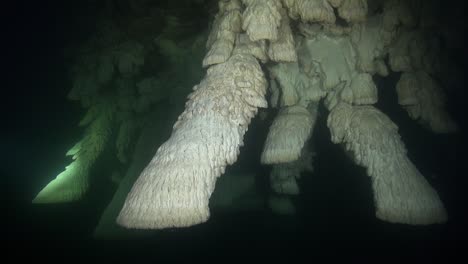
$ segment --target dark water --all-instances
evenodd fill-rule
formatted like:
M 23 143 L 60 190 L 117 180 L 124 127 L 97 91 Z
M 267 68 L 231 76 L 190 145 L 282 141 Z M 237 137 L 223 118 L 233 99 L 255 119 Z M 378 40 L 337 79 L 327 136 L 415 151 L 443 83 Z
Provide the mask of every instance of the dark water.
M 377 220 L 374 215 L 370 182 L 363 169 L 353 164 L 340 149 L 320 134 L 328 134 L 323 120 L 319 120 L 316 136 L 318 157 L 314 162 L 315 174 L 303 175 L 301 183 L 302 194 L 294 200 L 299 210 L 296 216 L 278 216 L 267 210 L 242 213 L 225 213 L 213 210 L 209 222 L 190 228 L 155 231 L 127 240 L 94 240 L 92 234 L 102 212 L 112 196 L 112 189 L 105 186 L 96 186 L 94 192 L 82 201 L 72 205 L 33 205 L 27 204 L 34 194 L 32 190 L 40 185 L 30 186 L 33 176 L 40 172 L 47 171 L 46 165 L 54 164 L 53 160 L 46 164 L 40 164 L 48 156 L 61 157 L 56 154 L 44 154 L 28 161 L 28 167 L 12 191 L 16 195 L 21 195 L 19 203 L 10 204 L 9 217 L 14 223 L 5 230 L 9 241 L 17 247 L 29 247 L 33 250 L 39 249 L 39 256 L 48 256 L 60 253 L 86 259 L 90 256 L 118 258 L 122 256 L 154 260 L 189 259 L 193 256 L 220 257 L 232 257 L 252 253 L 269 259 L 274 256 L 310 256 L 338 258 L 351 256 L 370 260 L 377 255 L 396 257 L 412 256 L 426 260 L 436 256 L 449 257 L 461 250 L 466 239 L 464 202 L 465 192 L 459 171 L 462 166 L 455 161 L 446 144 L 441 147 L 436 143 L 431 143 L 431 149 L 441 151 L 435 154 L 428 154 L 416 149 L 410 149 L 418 161 L 417 165 L 422 171 L 441 170 L 439 178 L 431 182 L 438 191 L 448 211 L 450 219 L 448 224 L 418 227 L 387 223 Z M 230 170 L 239 169 L 243 166 L 253 166 L 249 155 L 256 152 L 255 145 L 247 145 L 243 150 L 239 163 Z M 247 142 L 258 140 L 254 136 L 256 125 L 248 134 Z M 57 148 L 46 143 L 36 146 L 41 149 Z M 444 141 L 433 137 L 434 142 Z M 437 159 L 437 163 L 430 163 L 432 159 Z
M 429 262 L 438 257 L 448 259 L 462 254 L 466 243 L 466 177 L 465 140 L 464 91 L 456 91 L 449 95 L 449 110 L 461 127 L 462 134 L 446 136 L 433 135 L 408 118 L 405 112 L 398 106 L 394 87 L 396 75 L 384 80 L 379 80 L 379 108 L 401 127 L 399 131 L 408 149 L 409 157 L 437 190 L 450 215 L 448 224 L 418 227 L 386 223 L 375 219 L 369 178 L 363 169 L 353 164 L 338 146 L 331 143 L 324 115 L 319 118 L 313 141 L 318 155 L 314 162 L 315 174 L 304 175 L 300 181 L 302 194 L 294 200 L 299 209 L 296 216 L 276 216 L 267 209 L 248 213 L 228 213 L 213 211 L 209 222 L 191 228 L 154 231 L 140 239 L 112 241 L 92 239 L 92 234 L 102 212 L 110 200 L 115 189 L 105 180 L 96 183 L 92 193 L 81 202 L 63 205 L 33 205 L 29 202 L 45 183 L 46 175 L 57 175 L 69 161 L 63 154 L 83 133 L 76 126 L 82 114 L 80 107 L 65 100 L 69 87 L 66 66 L 69 62 L 61 49 L 71 42 L 78 41 L 89 33 L 90 28 L 77 25 L 74 16 L 78 13 L 92 14 L 92 8 L 78 5 L 72 7 L 48 2 L 41 4 L 28 3 L 17 8 L 14 16 L 7 18 L 11 28 L 5 34 L 11 37 L 12 52 L 5 52 L 13 74 L 9 76 L 3 99 L 5 125 L 2 129 L 2 176 L 5 181 L 2 216 L 6 222 L 3 226 L 2 237 L 6 247 L 6 253 L 19 259 L 33 257 L 38 260 L 51 259 L 61 261 L 65 255 L 67 259 L 90 261 L 97 258 L 113 260 L 123 257 L 136 261 L 192 260 L 194 255 L 206 261 L 219 261 L 240 258 L 245 261 L 250 259 L 246 255 L 252 253 L 265 260 L 273 258 L 293 260 L 298 257 L 307 257 L 307 260 L 357 258 L 362 260 L 379 261 L 396 257 L 406 260 L 406 256 Z M 268 169 L 259 165 L 259 156 L 266 134 L 267 123 L 255 118 L 246 137 L 246 144 L 237 164 L 229 170 L 258 171 L 260 185 L 265 182 Z M 97 175 L 107 173 L 98 169 L 93 173 Z

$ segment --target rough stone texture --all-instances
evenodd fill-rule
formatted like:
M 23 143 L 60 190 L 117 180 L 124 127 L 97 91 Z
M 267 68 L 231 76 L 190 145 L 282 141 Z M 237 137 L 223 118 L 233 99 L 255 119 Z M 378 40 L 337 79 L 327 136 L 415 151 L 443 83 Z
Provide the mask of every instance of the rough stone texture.
M 264 98 L 266 90 L 266 81 L 263 76 L 260 66 L 252 55 L 243 53 L 234 53 L 227 62 L 216 65 L 209 68 L 205 77 L 189 96 L 185 110 L 180 116 L 174 127 L 172 135 L 158 150 L 154 157 L 138 178 L 129 194 L 117 220 L 120 225 L 130 228 L 154 229 L 191 226 L 206 221 L 209 217 L 209 198 L 214 189 L 217 177 L 224 173 L 226 166 L 235 162 L 246 131 L 251 118 L 256 114 L 257 108 L 268 106 Z
M 388 117 L 372 106 L 354 106 L 344 103 L 339 103 L 329 115 L 327 123 L 332 135 L 332 142 L 345 144 L 347 150 L 352 152 L 356 163 L 367 168 L 367 173 L 372 179 L 377 218 L 390 222 L 418 225 L 431 224 L 445 222 L 447 218 L 446 212 L 436 192 L 407 157 L 405 148 L 397 131 L 397 127 Z

